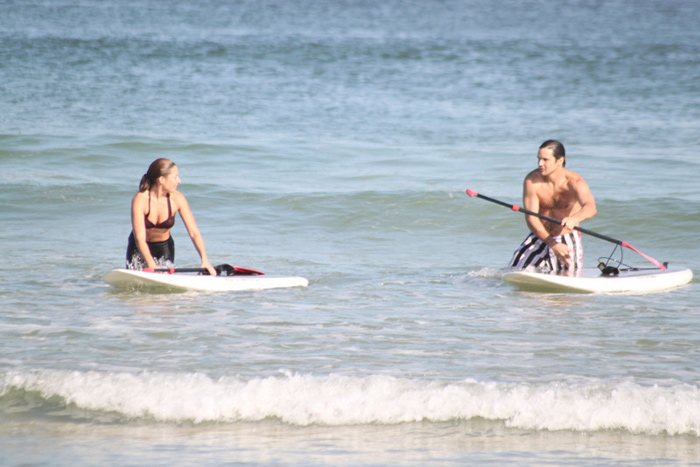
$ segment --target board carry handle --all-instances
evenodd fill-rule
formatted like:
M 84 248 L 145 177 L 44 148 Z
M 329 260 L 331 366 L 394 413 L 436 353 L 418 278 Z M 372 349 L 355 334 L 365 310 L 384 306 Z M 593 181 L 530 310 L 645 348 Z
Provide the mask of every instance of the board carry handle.
M 222 264 L 214 267 L 218 276 L 224 275 L 228 276 L 239 275 L 244 275 L 248 276 L 253 275 L 264 275 L 264 273 L 259 271 L 247 268 L 232 266 L 228 264 Z M 204 275 L 209 275 L 208 269 L 203 268 L 145 268 L 141 271 L 145 272 L 164 273 L 170 274 L 177 273 L 198 273 Z
M 550 222 L 560 225 L 562 225 L 561 219 L 560 220 L 531 211 L 514 204 L 509 204 L 504 202 L 481 194 L 467 188 L 466 193 L 471 197 L 478 197 L 483 199 L 509 208 L 514 211 L 518 211 L 528 215 L 531 215 Z M 665 270 L 667 269 L 665 265 L 653 258 L 643 253 L 626 242 L 583 228 L 576 226 L 574 229 L 584 233 L 612 243 L 631 249 L 649 261 L 661 270 Z

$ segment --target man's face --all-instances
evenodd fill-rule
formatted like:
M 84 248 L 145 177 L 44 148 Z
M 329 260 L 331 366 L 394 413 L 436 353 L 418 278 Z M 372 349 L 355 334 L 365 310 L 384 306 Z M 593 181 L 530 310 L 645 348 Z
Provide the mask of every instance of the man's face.
M 538 166 L 540 173 L 544 176 L 550 175 L 562 167 L 563 167 L 564 158 L 556 159 L 553 154 L 553 150 L 549 148 L 543 148 L 539 150 L 537 158 L 538 158 Z

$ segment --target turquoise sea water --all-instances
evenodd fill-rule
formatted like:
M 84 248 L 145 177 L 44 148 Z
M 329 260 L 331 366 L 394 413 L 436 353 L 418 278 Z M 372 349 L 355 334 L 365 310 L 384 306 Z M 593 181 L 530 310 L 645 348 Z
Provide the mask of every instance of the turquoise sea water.
M 310 1 L 57 1 L 0 2 L 0 464 L 117 464 L 494 465 L 697 465 L 700 458 L 700 292 L 697 278 L 681 289 L 650 295 L 556 295 L 519 292 L 501 281 L 502 270 L 527 231 L 521 214 L 465 195 L 467 187 L 507 202 L 520 203 L 522 177 L 536 165 L 536 149 L 543 140 L 556 137 L 567 145 L 567 167 L 584 175 L 596 197 L 599 213 L 583 227 L 623 240 L 655 258 L 691 268 L 698 277 L 700 214 L 700 81 L 700 4 L 693 1 Z M 103 273 L 123 265 L 129 226 L 129 203 L 148 164 L 159 156 L 174 159 L 212 260 L 310 279 L 308 288 L 239 293 L 146 294 L 113 290 L 101 280 Z M 199 265 L 180 218 L 173 231 L 179 267 Z M 586 266 L 611 253 L 613 245 L 585 236 Z M 626 249 L 625 262 L 645 267 L 645 260 Z

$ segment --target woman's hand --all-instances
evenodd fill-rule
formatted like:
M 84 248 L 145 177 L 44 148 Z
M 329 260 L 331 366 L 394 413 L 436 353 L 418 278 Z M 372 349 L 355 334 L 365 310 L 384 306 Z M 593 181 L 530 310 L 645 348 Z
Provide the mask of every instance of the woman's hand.
M 200 268 L 207 269 L 210 275 L 214 276 L 218 275 L 214 267 L 210 264 L 208 260 L 203 260 L 201 263 Z

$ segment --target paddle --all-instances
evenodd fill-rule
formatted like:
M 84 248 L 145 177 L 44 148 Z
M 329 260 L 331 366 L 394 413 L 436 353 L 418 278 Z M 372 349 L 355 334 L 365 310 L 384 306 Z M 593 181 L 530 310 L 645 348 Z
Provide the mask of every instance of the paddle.
M 238 275 L 264 275 L 264 273 L 262 272 L 246 268 L 232 266 L 228 264 L 222 264 L 214 267 L 218 275 L 225 275 L 229 276 Z M 205 275 L 209 275 L 208 269 L 203 268 L 144 268 L 143 271 L 147 272 L 166 273 L 170 274 L 177 273 L 199 273 Z
M 574 229 L 584 233 L 598 238 L 630 249 L 639 254 L 660 269 L 665 270 L 667 269 L 665 265 L 651 257 L 643 253 L 626 242 L 615 239 L 580 227 L 574 227 Z M 520 207 L 516 205 L 503 202 L 475 192 L 467 188 L 466 193 L 472 197 L 478 197 L 486 200 L 509 208 L 515 211 L 519 211 L 559 225 L 562 225 L 561 221 Z

